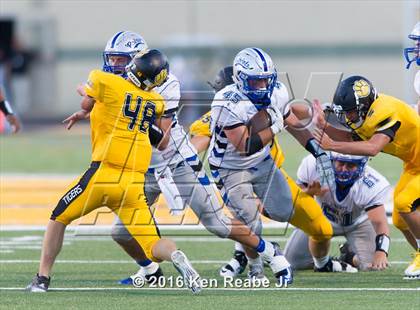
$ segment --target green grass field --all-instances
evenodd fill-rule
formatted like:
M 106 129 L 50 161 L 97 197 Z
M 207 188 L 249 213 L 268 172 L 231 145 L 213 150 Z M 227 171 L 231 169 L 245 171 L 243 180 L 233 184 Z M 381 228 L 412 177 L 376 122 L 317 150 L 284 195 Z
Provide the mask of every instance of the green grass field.
M 0 231 L 0 309 L 36 309 L 40 308 L 85 309 L 128 309 L 132 308 L 155 309 L 364 309 L 418 309 L 420 304 L 420 290 L 418 281 L 403 280 L 402 274 L 411 259 L 410 254 L 411 250 L 399 232 L 393 229 L 390 259 L 392 265 L 386 272 L 372 272 L 353 274 L 319 274 L 309 270 L 297 272 L 292 287 L 285 289 L 272 288 L 251 290 L 247 289 L 206 288 L 199 296 L 192 296 L 187 289 L 158 289 L 121 287 L 116 281 L 136 271 L 137 267 L 108 236 L 74 237 L 70 231 L 53 273 L 52 290 L 47 294 L 30 294 L 22 291 L 37 271 L 42 235 L 40 231 Z M 62 127 L 56 127 L 26 131 L 19 135 L 0 138 L 0 173 L 17 173 L 21 174 L 38 173 L 79 174 L 86 170 L 90 161 L 90 146 L 89 129 L 83 125 L 69 132 Z M 233 242 L 215 239 L 203 231 L 190 231 L 184 232 L 163 230 L 163 236 L 175 236 L 178 246 L 186 252 L 203 278 L 221 280 L 217 272 L 222 263 L 230 258 Z M 282 134 L 281 141 L 286 156 L 285 169 L 294 178 L 300 160 L 308 153 L 287 134 Z M 396 183 L 401 170 L 401 161 L 386 155 L 381 155 L 371 160 L 371 164 L 387 177 L 392 184 Z M 280 244 L 284 247 L 285 239 L 281 230 L 265 230 L 267 237 L 280 239 Z M 166 277 L 177 276 L 174 268 L 165 262 L 162 266 Z M 339 239 L 333 241 L 333 255 L 337 255 L 337 247 Z M 198 236 L 205 239 L 193 239 Z
M 204 289 L 200 295 L 193 295 L 186 289 L 172 289 L 132 288 L 121 286 L 116 282 L 137 270 L 136 266 L 109 237 L 81 236 L 76 237 L 69 231 L 62 252 L 54 269 L 51 288 L 56 288 L 47 294 L 32 294 L 22 291 L 37 270 L 42 233 L 33 231 L 23 232 L 1 232 L 2 251 L 9 250 L 11 253 L 1 253 L 0 266 L 1 274 L 0 283 L 1 309 L 18 309 L 48 307 L 72 309 L 80 308 L 127 309 L 134 307 L 164 309 L 218 309 L 367 309 L 418 309 L 420 298 L 418 281 L 402 280 L 402 274 L 408 260 L 410 251 L 399 232 L 394 230 L 392 234 L 393 243 L 390 258 L 393 264 L 387 271 L 352 274 L 316 274 L 312 270 L 296 272 L 294 284 L 288 288 L 275 288 L 272 280 L 271 289 L 265 289 L 223 288 L 222 280 L 218 275 L 218 270 L 222 263 L 230 258 L 233 244 L 231 241 L 220 241 L 202 231 L 197 232 L 191 231 L 185 233 L 193 236 L 187 241 L 184 237 L 172 237 L 177 240 L 177 245 L 187 254 L 203 278 L 219 280 L 219 287 Z M 177 276 L 175 269 L 168 263 L 163 263 L 162 267 L 166 277 Z M 270 237 L 280 239 L 281 246 L 285 245 L 284 237 L 280 237 L 280 231 L 271 229 L 267 233 Z M 333 253 L 337 254 L 337 244 L 342 239 L 338 238 L 332 242 Z M 174 231 L 163 231 L 163 235 L 171 237 Z M 267 267 L 266 274 L 271 278 L 271 272 Z M 197 234 L 202 238 L 195 241 Z M 16 288 L 11 291 L 4 288 Z M 245 273 L 240 277 L 245 280 Z

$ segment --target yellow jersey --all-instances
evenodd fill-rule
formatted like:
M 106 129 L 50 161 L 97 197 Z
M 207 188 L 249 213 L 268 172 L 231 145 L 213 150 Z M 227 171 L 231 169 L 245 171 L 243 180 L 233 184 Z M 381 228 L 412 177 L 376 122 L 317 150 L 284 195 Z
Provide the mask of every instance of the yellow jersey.
M 364 140 L 369 140 L 375 133 L 382 133 L 388 135 L 392 140 L 384 147 L 383 152 L 397 157 L 404 161 L 406 169 L 420 169 L 420 117 L 408 104 L 394 97 L 383 94 L 379 94 L 378 98 L 373 102 L 367 113 L 366 119 L 359 128 L 352 128 L 358 137 Z
M 98 161 L 126 169 L 145 173 L 150 163 L 152 150 L 148 135 L 148 129 L 155 119 L 163 114 L 164 108 L 164 99 L 157 93 L 144 91 L 119 76 L 99 70 L 92 70 L 84 87 L 86 94 L 94 99 L 95 103 L 90 115 L 91 127 L 92 161 Z
M 211 137 L 210 123 L 211 117 L 211 110 L 202 116 L 197 120 L 191 124 L 190 129 L 190 136 L 204 136 Z M 276 136 L 271 146 L 271 156 L 277 167 L 281 167 L 285 159 L 284 154 L 281 148 Z

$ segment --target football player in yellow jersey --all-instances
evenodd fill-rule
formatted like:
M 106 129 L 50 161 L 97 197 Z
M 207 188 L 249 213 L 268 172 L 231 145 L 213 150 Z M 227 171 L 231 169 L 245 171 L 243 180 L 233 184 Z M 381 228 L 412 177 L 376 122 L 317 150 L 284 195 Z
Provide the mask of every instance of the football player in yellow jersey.
M 420 205 L 420 117 L 408 104 L 391 96 L 377 93 L 370 81 L 361 76 L 352 76 L 340 82 L 334 96 L 332 108 L 341 123 L 352 131 L 348 132 L 334 128 L 325 121 L 325 116 L 319 104 L 315 104 L 315 108 L 318 114 L 318 120 L 319 126 L 314 135 L 324 149 L 348 154 L 374 156 L 381 152 L 400 158 L 404 163 L 403 172 L 395 188 L 394 195 L 394 203 L 393 222 L 395 226 L 401 230 L 410 244 L 416 249 L 415 258 L 405 272 L 406 279 L 420 279 L 420 214 L 417 209 Z
M 53 211 L 45 233 L 39 271 L 27 288 L 30 292 L 47 292 L 50 281 L 50 274 L 56 257 L 61 249 L 66 226 L 76 219 L 102 206 L 107 206 L 118 216 L 123 224 L 140 246 L 143 252 L 143 262 L 170 260 L 183 277 L 186 285 L 196 294 L 201 288 L 199 276 L 191 265 L 183 252 L 177 250 L 174 242 L 167 239 L 161 239 L 152 215 L 146 203 L 144 193 L 144 177 L 151 159 L 152 148 L 148 130 L 155 124 L 159 125 L 159 120 L 164 110 L 163 97 L 149 90 L 162 84 L 167 78 L 169 67 L 166 56 L 157 50 L 147 50 L 136 55 L 126 69 L 128 79 L 98 70 L 94 70 L 90 74 L 84 90 L 86 94 L 81 101 L 82 110 L 90 114 L 91 125 L 92 161 L 90 168 L 79 178 L 72 183 Z M 164 149 L 170 139 L 162 133 L 155 143 L 159 149 Z
M 320 207 L 315 200 L 300 189 L 292 178 L 287 175 L 286 171 L 282 168 L 285 158 L 277 137 L 273 141 L 271 148 L 271 155 L 277 167 L 281 170 L 287 181 L 293 196 L 295 211 L 289 222 L 295 226 L 299 227 L 309 235 L 314 236 L 317 241 L 312 243 L 312 249 L 321 248 L 317 242 L 321 243 L 329 238 L 329 231 L 333 232 L 330 224 L 324 216 Z M 191 141 L 199 153 L 203 152 L 208 148 L 212 134 L 210 128 L 211 112 L 207 112 L 190 126 L 189 134 L 192 136 Z M 248 261 L 243 246 L 236 241 L 235 246 L 234 256 L 229 263 L 223 266 L 220 271 L 220 275 L 226 277 L 233 277 L 241 273 L 245 270 Z M 232 66 L 223 69 L 218 73 L 213 83 L 209 82 L 210 86 L 217 92 L 226 86 L 234 83 L 232 79 Z M 333 266 L 340 265 L 343 271 L 354 271 L 354 268 L 343 262 L 338 264 L 334 261 Z M 324 271 L 339 271 L 338 268 L 332 267 L 331 270 L 321 270 Z M 306 115 L 305 111 L 299 110 L 300 114 Z

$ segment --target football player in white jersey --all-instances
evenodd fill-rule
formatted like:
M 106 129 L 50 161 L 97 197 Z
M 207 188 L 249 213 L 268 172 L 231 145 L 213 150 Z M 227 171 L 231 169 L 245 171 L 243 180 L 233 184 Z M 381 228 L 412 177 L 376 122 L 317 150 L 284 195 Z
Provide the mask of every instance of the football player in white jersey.
M 367 165 L 368 157 L 364 156 L 348 155 L 331 152 L 331 158 L 333 164 L 337 186 L 335 193 L 320 190 L 319 178 L 316 169 L 316 162 L 312 156 L 308 156 L 303 159 L 298 169 L 297 176 L 297 182 L 309 195 L 317 197 L 318 202 L 322 205 L 323 211 L 332 224 L 335 236 L 345 236 L 347 244 L 341 258 L 361 270 L 384 270 L 388 265 L 387 258 L 390 244 L 389 229 L 384 204 L 390 196 L 391 187 L 387 180 L 379 173 Z M 301 229 L 296 229 L 288 240 L 285 249 L 285 256 L 295 269 L 306 269 L 313 268 L 313 263 L 308 246 L 308 237 Z
M 420 72 L 419 68 L 420 64 L 420 20 L 414 27 L 412 31 L 408 36 L 408 38 L 414 41 L 414 47 L 404 48 L 404 55 L 407 62 L 406 68 L 409 69 L 413 61 L 417 66 L 417 72 L 415 76 L 414 84 L 414 88 L 419 97 L 420 97 Z M 420 99 L 418 97 L 417 110 L 420 115 Z
M 282 272 L 288 267 L 284 265 L 284 256 L 277 253 L 275 245 L 252 233 L 248 226 L 244 225 L 238 220 L 227 217 L 223 212 L 223 207 L 218 200 L 217 189 L 206 174 L 195 149 L 190 143 L 187 135 L 177 121 L 176 114 L 180 97 L 180 83 L 174 75 L 170 74 L 168 79 L 162 86 L 154 88 L 165 100 L 165 112 L 161 119 L 161 127 L 164 133 L 170 135 L 170 142 L 163 153 L 154 148 L 150 168 L 145 177 L 145 194 L 149 208 L 155 202 L 161 192 L 175 212 L 182 211 L 185 205 L 189 205 L 203 225 L 212 233 L 222 238 L 228 238 L 245 244 L 257 252 L 262 259 L 269 264 L 278 281 L 284 283 L 290 279 L 289 274 Z M 125 66 L 132 56 L 133 49 L 146 49 L 147 45 L 142 38 L 142 44 L 132 44 L 140 40 L 136 36 L 141 37 L 136 34 L 127 36 L 127 32 L 118 32 L 107 43 L 104 54 L 104 70 L 110 72 L 124 76 L 121 68 Z M 158 264 L 142 256 L 137 242 L 116 218 L 112 231 L 112 238 L 141 266 L 137 273 L 119 282 L 123 284 L 131 284 L 136 276 L 147 279 L 163 276 Z M 86 115 L 80 115 L 78 111 L 67 119 L 69 129 L 78 120 L 86 118 Z M 152 128 L 149 132 L 151 138 L 164 134 Z M 180 197 L 182 202 L 176 199 Z
M 233 76 L 235 84 L 226 86 L 216 94 L 212 104 L 211 115 L 212 138 L 208 158 L 213 177 L 222 193 L 224 201 L 234 216 L 251 227 L 258 235 L 262 232 L 259 203 L 260 200 L 263 206 L 263 214 L 276 221 L 296 223 L 311 233 L 311 249 L 317 268 L 322 269 L 326 266 L 331 267 L 332 261 L 328 254 L 332 229 L 331 225 L 323 215 L 319 206 L 314 201 L 310 211 L 302 207 L 295 208 L 293 199 L 301 195 L 293 188 L 294 184 L 284 171 L 277 169 L 270 154 L 270 144 L 275 135 L 282 129 L 284 120 L 290 133 L 314 155 L 322 176 L 321 185 L 331 187 L 335 186 L 334 174 L 329 157 L 314 141 L 309 131 L 295 129 L 301 125 L 289 107 L 289 97 L 285 85 L 277 82 L 277 74 L 270 56 L 258 48 L 246 48 L 236 55 L 233 65 Z M 270 116 L 271 126 L 253 134 L 249 132 L 247 125 L 254 115 L 264 108 Z M 255 266 L 262 265 L 255 253 L 246 248 L 251 270 Z M 310 224 L 319 219 L 317 227 Z M 339 271 L 347 271 L 347 266 Z M 313 221 L 308 220 L 309 215 Z

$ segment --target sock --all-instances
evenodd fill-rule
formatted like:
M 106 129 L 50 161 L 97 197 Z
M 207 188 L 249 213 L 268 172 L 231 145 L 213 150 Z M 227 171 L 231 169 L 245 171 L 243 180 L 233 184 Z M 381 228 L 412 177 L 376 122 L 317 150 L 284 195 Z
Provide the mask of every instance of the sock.
M 237 242 L 235 242 L 235 251 L 239 251 L 245 253 L 244 247 L 243 247 L 241 243 Z
M 259 243 L 257 247 L 254 249 L 259 253 L 265 252 L 264 251 L 266 247 L 266 244 L 264 240 L 261 238 L 260 237 Z
M 320 258 L 313 257 L 313 260 L 316 268 L 321 268 L 325 266 L 328 262 L 330 258 L 328 254 L 327 256 Z
M 251 258 L 247 256 L 248 262 L 251 265 L 262 265 L 263 263 L 261 257 L 259 256 L 256 258 Z
M 420 251 L 420 239 L 416 239 L 417 245 L 417 251 Z
M 149 259 L 144 260 L 138 261 L 137 260 L 137 264 L 142 267 L 146 267 L 150 265 L 153 262 Z

